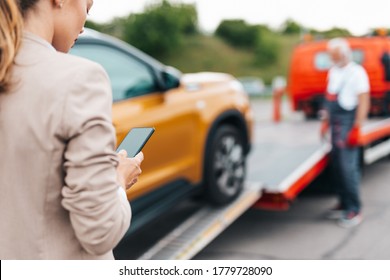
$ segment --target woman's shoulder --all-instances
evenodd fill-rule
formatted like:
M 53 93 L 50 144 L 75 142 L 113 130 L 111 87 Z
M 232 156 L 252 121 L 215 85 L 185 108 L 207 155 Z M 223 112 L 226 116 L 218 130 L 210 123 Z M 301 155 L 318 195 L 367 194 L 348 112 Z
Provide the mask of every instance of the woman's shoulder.
M 103 93 L 108 99 L 112 99 L 111 86 L 108 75 L 102 66 L 99 64 L 90 60 L 69 54 L 59 53 L 57 52 L 52 59 L 54 60 L 50 63 L 53 71 L 56 72 L 54 79 L 63 86 L 63 91 L 67 94 L 75 92 L 79 95 L 90 95 L 88 94 L 99 95 L 98 93 Z
M 96 87 L 104 88 L 108 95 L 111 95 L 111 87 L 108 75 L 102 66 L 99 64 L 90 60 L 69 54 L 54 52 L 44 59 L 44 61 L 39 68 L 47 68 L 41 72 L 45 78 L 44 80 L 52 86 L 57 85 L 56 89 L 57 93 L 62 92 L 66 95 L 70 92 L 77 91 L 85 95 Z
M 56 51 L 50 44 L 38 36 L 28 32 L 23 32 L 23 38 L 21 47 L 16 58 L 16 65 L 21 66 L 21 69 L 28 69 L 44 73 L 48 73 L 50 77 L 59 76 L 66 74 L 76 73 L 79 71 L 104 71 L 102 67 L 96 63 L 84 58 L 74 56 L 70 54 L 67 54 Z
M 52 67 L 59 69 L 59 73 L 67 74 L 72 75 L 79 74 L 85 71 L 101 72 L 105 74 L 106 73 L 103 67 L 99 64 L 93 61 L 77 56 L 71 54 L 67 54 L 59 52 L 56 52 L 52 59 L 47 62 L 53 64 Z
M 64 100 L 71 100 L 70 96 L 74 95 L 78 98 L 90 99 L 92 97 L 107 100 L 112 100 L 111 86 L 108 76 L 103 67 L 95 62 L 80 57 L 51 50 L 41 48 L 36 50 L 33 57 L 30 49 L 26 56 L 22 53 L 17 64 L 16 77 L 20 79 L 22 84 L 27 87 L 32 87 L 36 89 L 42 97 L 55 103 L 60 102 L 64 102 Z M 26 58 L 26 60 L 21 59 Z

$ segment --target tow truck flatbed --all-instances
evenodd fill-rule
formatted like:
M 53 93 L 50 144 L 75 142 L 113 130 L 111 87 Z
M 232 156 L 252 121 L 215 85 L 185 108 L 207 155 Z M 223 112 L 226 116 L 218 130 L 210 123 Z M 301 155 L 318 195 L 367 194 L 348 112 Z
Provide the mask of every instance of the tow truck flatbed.
M 150 249 L 142 255 L 140 259 L 190 259 L 206 246 L 236 219 L 250 207 L 283 210 L 287 209 L 296 196 L 318 176 L 328 166 L 331 144 L 321 141 L 319 134 L 319 121 L 306 122 L 301 120 L 292 120 L 281 123 L 264 122 L 256 124 L 255 133 L 255 142 L 248 161 L 248 182 L 242 194 L 231 204 L 221 208 L 206 206 L 200 209 Z M 364 161 L 367 165 L 390 154 L 390 119 L 374 119 L 368 121 L 362 128 L 358 140 L 358 144 L 364 152 Z
M 253 181 L 262 177 L 265 186 L 263 195 L 254 206 L 260 208 L 279 210 L 284 210 L 288 208 L 292 200 L 321 173 L 328 165 L 331 148 L 330 144 L 319 140 L 319 129 L 320 125 L 318 121 L 305 122 L 299 121 L 294 121 L 275 125 L 263 126 L 257 130 L 259 141 L 258 149 L 254 151 L 252 155 L 254 160 L 250 163 L 253 167 L 249 179 Z M 390 154 L 390 119 L 370 119 L 363 125 L 357 138 L 357 146 L 360 147 L 363 154 L 363 164 L 368 165 Z M 267 158 L 269 162 L 262 162 L 258 159 Z M 268 135 L 265 137 L 261 135 Z

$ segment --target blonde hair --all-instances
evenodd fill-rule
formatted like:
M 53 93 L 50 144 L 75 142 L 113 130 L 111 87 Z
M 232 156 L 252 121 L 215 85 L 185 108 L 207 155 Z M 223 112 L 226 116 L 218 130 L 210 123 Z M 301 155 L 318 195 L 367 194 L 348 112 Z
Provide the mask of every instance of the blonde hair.
M 6 92 L 9 88 L 12 82 L 11 79 L 11 69 L 13 65 L 15 57 L 19 48 L 21 41 L 23 19 L 19 9 L 18 5 L 15 0 L 0 0 L 0 10 L 1 14 L 0 21 L 0 93 Z

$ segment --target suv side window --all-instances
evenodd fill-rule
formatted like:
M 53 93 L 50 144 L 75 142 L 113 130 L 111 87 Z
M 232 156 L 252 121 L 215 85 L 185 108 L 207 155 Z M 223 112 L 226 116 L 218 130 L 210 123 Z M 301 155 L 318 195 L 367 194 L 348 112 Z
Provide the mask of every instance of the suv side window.
M 107 72 L 112 85 L 113 97 L 113 101 L 119 101 L 157 91 L 157 88 L 154 77 L 149 67 L 135 58 L 113 47 L 97 44 L 88 43 L 86 44 L 77 44 L 72 48 L 71 53 L 94 61 L 102 65 Z

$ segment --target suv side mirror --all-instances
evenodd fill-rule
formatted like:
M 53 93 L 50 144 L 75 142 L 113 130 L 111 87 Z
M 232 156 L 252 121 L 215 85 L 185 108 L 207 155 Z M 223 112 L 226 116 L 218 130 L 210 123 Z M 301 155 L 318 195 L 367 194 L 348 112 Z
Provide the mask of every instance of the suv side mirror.
M 180 85 L 180 81 L 182 74 L 179 70 L 173 67 L 169 66 L 167 66 L 162 73 L 163 80 L 164 84 L 164 90 L 167 90 L 179 87 Z

